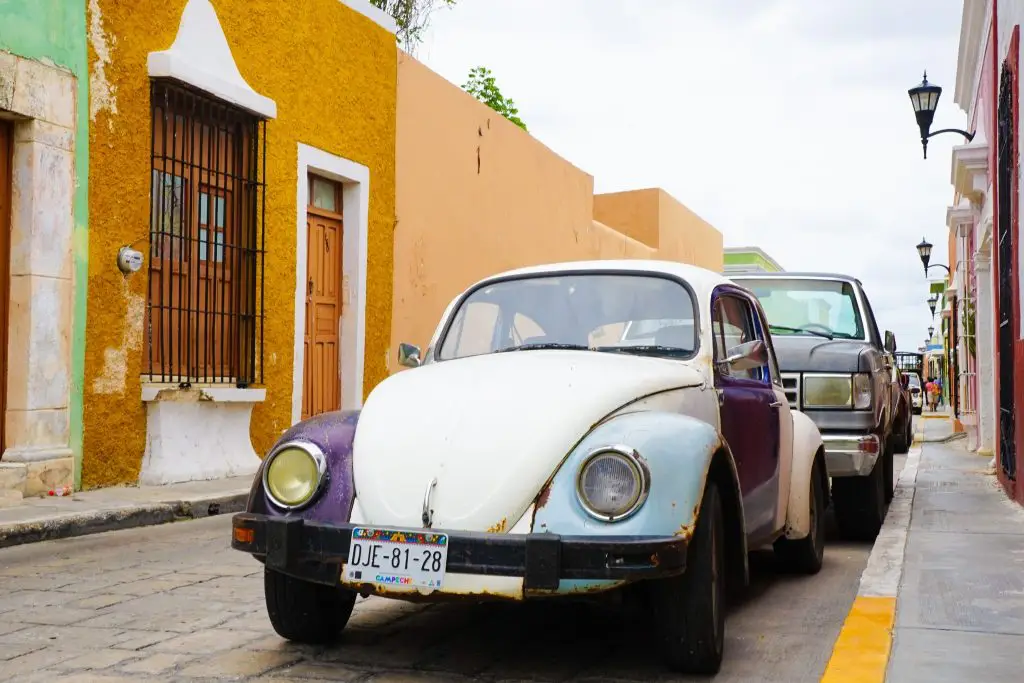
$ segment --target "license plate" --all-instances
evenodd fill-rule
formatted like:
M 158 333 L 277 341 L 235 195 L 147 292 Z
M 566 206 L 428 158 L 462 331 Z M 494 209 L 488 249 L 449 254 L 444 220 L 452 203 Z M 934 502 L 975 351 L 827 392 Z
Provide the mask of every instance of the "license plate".
M 348 560 L 343 571 L 344 581 L 352 583 L 368 583 L 384 586 L 402 586 L 438 589 L 442 587 L 447 565 L 448 535 L 422 531 L 408 531 L 363 527 L 355 527 L 352 532 Z

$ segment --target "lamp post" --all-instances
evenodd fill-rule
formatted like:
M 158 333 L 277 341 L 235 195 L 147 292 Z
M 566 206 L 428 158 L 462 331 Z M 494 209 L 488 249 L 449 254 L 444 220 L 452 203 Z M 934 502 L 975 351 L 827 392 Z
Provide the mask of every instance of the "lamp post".
M 937 305 L 938 299 L 938 294 L 933 294 L 927 301 L 933 318 L 934 320 L 935 310 Z
M 928 330 L 929 340 L 933 339 L 934 337 L 934 326 L 929 326 Z
M 918 253 L 924 268 L 925 275 L 927 276 L 928 270 L 932 267 L 940 267 L 945 269 L 948 275 L 951 271 L 947 265 L 935 263 L 936 264 L 929 264 L 933 245 L 922 238 L 922 240 L 916 247 Z
M 965 137 L 968 143 L 973 140 L 974 134 L 960 129 L 950 128 L 930 132 L 934 117 L 942 90 L 940 86 L 928 82 L 925 70 L 922 82 L 908 91 L 914 110 L 916 120 L 920 130 L 922 146 L 925 160 L 927 156 L 927 146 L 929 138 L 944 133 L 958 133 Z

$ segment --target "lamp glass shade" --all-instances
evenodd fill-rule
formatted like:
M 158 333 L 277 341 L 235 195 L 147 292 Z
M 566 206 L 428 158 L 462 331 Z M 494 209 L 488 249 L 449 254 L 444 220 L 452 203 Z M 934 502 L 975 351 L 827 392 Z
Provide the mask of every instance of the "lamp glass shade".
M 921 259 L 925 260 L 929 259 L 932 251 L 933 245 L 929 243 L 924 239 L 922 239 L 921 243 L 918 244 L 916 248 Z

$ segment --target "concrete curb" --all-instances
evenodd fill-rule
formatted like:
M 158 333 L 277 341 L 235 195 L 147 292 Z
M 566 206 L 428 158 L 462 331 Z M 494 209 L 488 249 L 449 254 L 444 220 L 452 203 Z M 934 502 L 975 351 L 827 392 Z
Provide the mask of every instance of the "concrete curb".
M 110 531 L 157 525 L 188 519 L 195 519 L 222 514 L 227 514 L 244 511 L 248 496 L 247 492 L 235 494 L 123 506 L 41 518 L 9 524 L 0 525 L 0 549 L 30 543 L 88 535 Z
M 922 440 L 921 443 L 948 443 L 968 436 L 966 432 L 957 432 L 944 437 L 932 438 L 927 438 Z
M 860 581 L 858 593 L 837 639 L 829 662 L 821 681 L 825 683 L 884 683 L 891 649 L 899 586 L 902 577 L 905 551 L 909 530 L 922 444 L 940 441 L 925 440 L 919 431 L 900 475 L 883 526 L 876 539 Z

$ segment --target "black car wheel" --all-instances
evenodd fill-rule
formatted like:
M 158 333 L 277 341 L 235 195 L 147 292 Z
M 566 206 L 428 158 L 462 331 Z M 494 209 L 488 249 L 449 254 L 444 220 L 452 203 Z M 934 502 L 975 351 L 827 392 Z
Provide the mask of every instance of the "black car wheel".
M 721 498 L 714 482 L 709 481 L 706 485 L 696 528 L 687 553 L 687 566 L 684 574 L 651 582 L 652 607 L 664 655 L 672 671 L 703 675 L 715 675 L 720 669 L 724 651 L 725 605 L 725 536 Z
M 892 471 L 892 451 L 887 448 L 877 460 L 870 474 L 862 477 L 853 476 L 833 478 L 832 492 L 836 521 L 843 535 L 854 540 L 873 541 L 882 527 L 887 507 L 886 480 L 885 470 Z
M 820 458 L 816 457 L 812 467 L 810 486 L 810 532 L 807 537 L 800 539 L 788 539 L 784 537 L 777 540 L 773 546 L 776 557 L 784 570 L 792 572 L 810 575 L 818 573 L 822 567 L 823 563 L 826 529 L 825 511 L 827 506 L 826 491 L 822 484 L 823 464 Z
M 264 583 L 267 612 L 274 630 L 285 639 L 303 644 L 327 644 L 336 640 L 346 625 L 351 615 L 356 598 L 356 593 L 347 589 L 306 582 L 269 569 L 265 569 Z
M 902 454 L 906 454 L 909 450 L 913 440 L 912 423 L 912 416 L 909 411 L 903 424 L 899 428 L 899 433 L 893 435 L 893 449 L 895 453 Z

